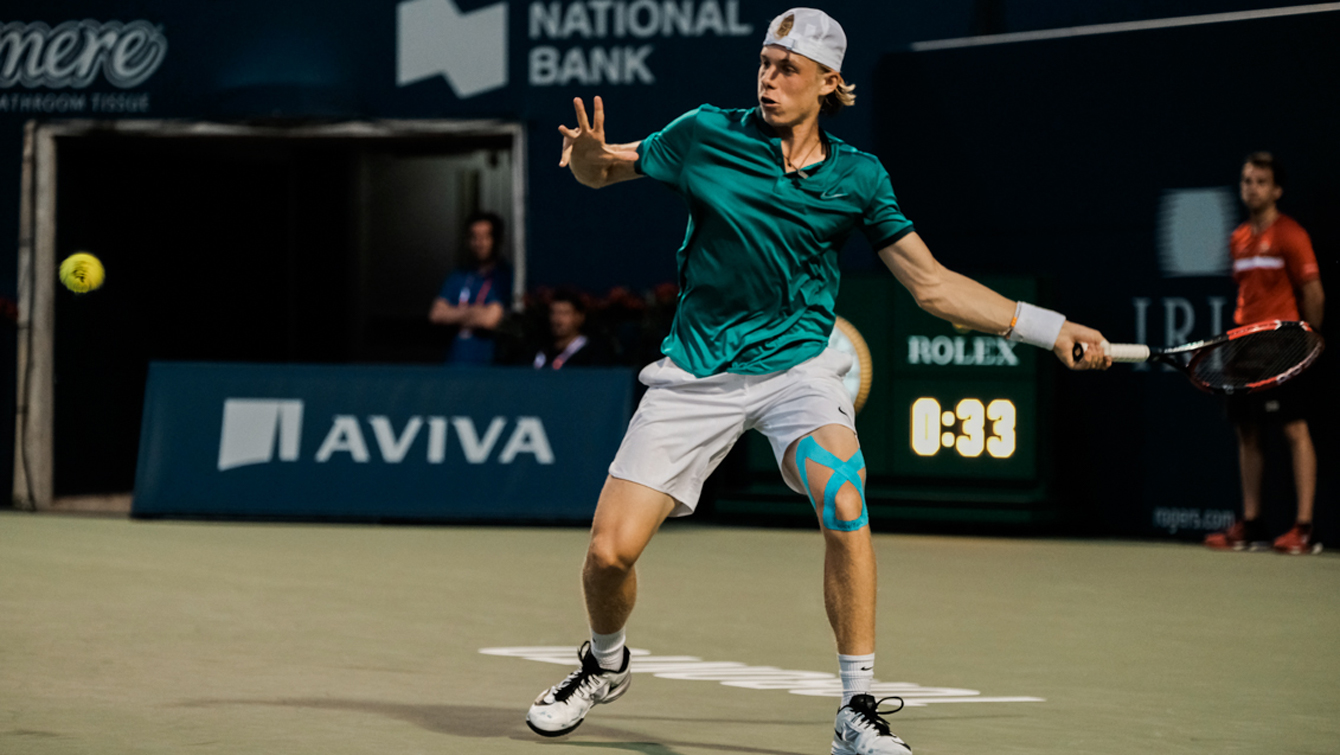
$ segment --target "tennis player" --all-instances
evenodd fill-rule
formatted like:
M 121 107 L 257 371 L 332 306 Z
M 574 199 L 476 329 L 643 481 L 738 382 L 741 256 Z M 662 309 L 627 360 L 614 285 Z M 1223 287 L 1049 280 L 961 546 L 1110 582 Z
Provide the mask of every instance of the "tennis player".
M 574 101 L 578 127 L 559 127 L 565 139 L 560 165 L 569 167 L 579 182 L 595 189 L 647 175 L 682 194 L 691 210 L 687 236 L 677 255 L 681 291 L 679 306 L 660 361 L 643 368 L 639 380 L 648 387 L 617 453 L 597 505 L 582 577 L 592 637 L 579 651 L 580 668 L 537 697 L 526 720 L 539 735 L 558 736 L 574 731 L 594 704 L 611 702 L 626 693 L 632 678 L 624 631 L 638 592 L 634 564 L 666 517 L 692 514 L 705 479 L 746 429 L 757 429 L 769 439 L 786 484 L 812 501 L 825 540 L 824 593 L 827 615 L 835 633 L 843 695 L 831 750 L 837 755 L 911 753 L 910 747 L 890 731 L 871 694 L 875 646 L 876 567 L 863 492 L 865 474 L 850 397 L 841 381 L 851 358 L 826 346 L 835 320 L 839 252 L 850 232 L 859 230 L 922 307 L 941 318 L 1054 351 L 1067 366 L 1078 369 L 1107 367 L 1102 335 L 1049 310 L 1007 298 L 938 264 L 900 209 L 882 163 L 821 130 L 818 117 L 854 104 L 854 88 L 841 78 L 846 39 L 840 24 L 819 9 L 797 8 L 781 13 L 768 27 L 757 72 L 757 107 L 731 111 L 703 104 L 638 143 L 607 144 L 603 101 L 596 96 L 591 121 L 580 98 Z M 1080 363 L 1070 357 L 1076 342 L 1088 348 Z

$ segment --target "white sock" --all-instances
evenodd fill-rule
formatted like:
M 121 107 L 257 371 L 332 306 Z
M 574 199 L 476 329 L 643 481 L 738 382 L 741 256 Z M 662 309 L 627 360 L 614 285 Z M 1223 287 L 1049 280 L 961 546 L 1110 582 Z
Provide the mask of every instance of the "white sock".
M 625 631 L 621 629 L 614 633 L 606 634 L 591 633 L 591 651 L 598 661 L 602 668 L 617 671 L 622 668 L 625 643 Z
M 853 696 L 859 694 L 869 694 L 873 678 L 873 671 L 875 654 L 871 653 L 866 655 L 850 655 L 838 654 L 840 673 L 843 689 L 842 706 L 849 704 Z

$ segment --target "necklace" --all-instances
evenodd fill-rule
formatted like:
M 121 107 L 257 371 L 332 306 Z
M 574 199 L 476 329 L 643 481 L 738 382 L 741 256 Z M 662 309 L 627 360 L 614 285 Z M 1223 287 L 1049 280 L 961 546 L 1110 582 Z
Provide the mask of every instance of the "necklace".
M 803 179 L 808 178 L 809 174 L 804 171 L 802 167 L 807 164 L 809 159 L 813 154 L 817 148 L 822 153 L 823 144 L 821 139 L 805 153 L 804 158 L 800 160 L 798 164 L 792 161 L 784 155 L 784 168 L 789 168 L 795 172 Z

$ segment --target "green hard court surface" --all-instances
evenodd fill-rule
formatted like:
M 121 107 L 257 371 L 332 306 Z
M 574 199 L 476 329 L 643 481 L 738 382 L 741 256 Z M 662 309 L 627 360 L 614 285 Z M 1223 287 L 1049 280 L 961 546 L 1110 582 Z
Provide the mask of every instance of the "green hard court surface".
M 626 698 L 596 709 L 575 735 L 543 741 L 524 727 L 523 712 L 536 694 L 568 672 L 568 666 L 478 652 L 489 647 L 575 645 L 585 633 L 577 573 L 586 538 L 582 529 L 340 526 L 132 521 L 122 518 L 0 513 L 0 753 L 320 753 L 643 753 L 651 755 L 818 755 L 829 751 L 834 699 L 638 673 Z M 946 702 L 907 708 L 891 720 L 918 755 L 1037 753 L 1335 753 L 1340 739 L 1340 558 L 1214 553 L 1193 545 L 889 535 L 876 535 L 881 571 L 878 679 L 982 697 L 1034 697 L 1034 702 Z M 836 664 L 820 595 L 821 541 L 814 531 L 723 528 L 676 523 L 663 529 L 640 565 L 642 601 L 630 627 L 631 645 L 654 653 L 790 670 L 833 672 Z

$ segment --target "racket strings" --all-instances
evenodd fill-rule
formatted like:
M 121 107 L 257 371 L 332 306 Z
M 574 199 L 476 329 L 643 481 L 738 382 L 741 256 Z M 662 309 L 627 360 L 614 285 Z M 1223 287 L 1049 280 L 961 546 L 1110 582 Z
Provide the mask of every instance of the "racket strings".
M 1282 329 L 1247 334 L 1197 355 L 1188 366 L 1192 377 L 1207 386 L 1228 391 L 1247 389 L 1262 382 L 1278 378 L 1306 366 L 1321 350 L 1321 339 L 1316 333 L 1300 329 Z

